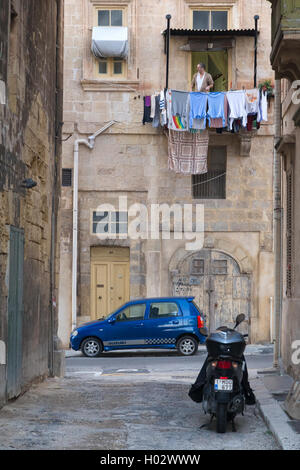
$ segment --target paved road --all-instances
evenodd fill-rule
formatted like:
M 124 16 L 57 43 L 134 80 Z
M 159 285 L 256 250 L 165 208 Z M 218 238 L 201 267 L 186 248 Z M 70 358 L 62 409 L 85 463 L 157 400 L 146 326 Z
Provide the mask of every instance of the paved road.
M 176 351 L 147 351 L 143 351 L 137 350 L 133 352 L 126 352 L 120 351 L 105 353 L 99 358 L 86 358 L 79 352 L 71 352 L 72 356 L 66 358 L 66 368 L 68 376 L 83 374 L 89 372 L 102 373 L 106 374 L 107 371 L 123 369 L 135 369 L 138 371 L 144 370 L 153 375 L 158 374 L 160 375 L 164 373 L 168 376 L 173 375 L 178 372 L 183 373 L 188 372 L 188 375 L 193 376 L 197 375 L 201 367 L 206 356 L 205 350 L 203 349 L 193 356 L 189 357 L 180 356 Z M 273 358 L 269 348 L 265 347 L 260 354 L 252 354 L 246 356 L 248 368 L 254 371 L 271 367 Z
M 33 386 L 29 392 L 0 410 L 0 428 L 6 431 L 0 435 L 0 449 L 100 449 L 104 450 L 119 449 L 171 450 L 232 449 L 278 449 L 277 445 L 258 413 L 256 407 L 247 407 L 245 415 L 236 418 L 237 432 L 233 433 L 230 425 L 225 436 L 216 433 L 214 423 L 201 429 L 202 424 L 208 424 L 209 418 L 202 413 L 201 406 L 188 399 L 187 393 L 205 357 L 204 351 L 191 358 L 182 357 L 173 352 L 161 352 L 109 353 L 98 359 L 90 359 L 78 356 L 67 358 L 67 366 L 66 377 L 62 379 L 50 379 L 41 384 Z M 255 377 L 257 368 L 270 367 L 273 357 L 267 353 L 247 357 L 251 375 Z

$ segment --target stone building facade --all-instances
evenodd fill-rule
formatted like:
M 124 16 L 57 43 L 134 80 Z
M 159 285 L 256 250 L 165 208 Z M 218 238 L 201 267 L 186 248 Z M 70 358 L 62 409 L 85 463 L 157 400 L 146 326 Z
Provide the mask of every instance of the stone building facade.
M 0 222 L 0 405 L 23 392 L 32 382 L 50 374 L 57 373 L 59 358 L 55 344 L 57 317 L 55 306 L 58 270 L 55 261 L 58 200 L 60 188 L 62 99 L 62 50 L 63 4 L 60 0 L 37 2 L 30 0 L 23 2 L 19 0 L 3 0 L 0 10 Z
M 281 176 L 282 184 L 281 191 L 282 223 L 282 252 L 277 253 L 278 262 L 281 267 L 282 277 L 281 303 L 278 313 L 280 321 L 280 352 L 284 367 L 295 379 L 295 383 L 287 403 L 290 415 L 300 418 L 300 401 L 299 397 L 300 383 L 299 351 L 300 347 L 300 317 L 299 313 L 300 305 L 300 276 L 299 253 L 300 247 L 299 204 L 299 187 L 297 183 L 300 179 L 300 94 L 299 90 L 300 66 L 299 58 L 300 48 L 300 2 L 273 0 L 272 5 L 272 42 L 271 61 L 281 94 L 281 105 L 278 110 L 279 130 L 279 135 L 277 136 L 276 149 L 281 158 Z
M 216 162 L 216 171 L 227 173 L 222 187 L 212 185 L 207 197 L 195 188 L 201 183 L 199 179 L 174 173 L 168 170 L 167 138 L 163 130 L 154 128 L 149 124 L 143 125 L 143 97 L 159 91 L 166 86 L 166 58 L 163 32 L 166 27 L 166 14 L 171 14 L 169 88 L 188 91 L 195 65 L 202 58 L 208 65 L 208 69 L 219 67 L 225 81 L 218 85 L 230 89 L 253 88 L 254 62 L 254 15 L 260 15 L 257 55 L 257 84 L 274 78 L 269 59 L 271 47 L 270 29 L 263 26 L 270 22 L 271 8 L 267 2 L 232 0 L 219 2 L 188 0 L 110 0 L 65 0 L 64 69 L 63 183 L 61 205 L 62 217 L 60 263 L 59 336 L 67 348 L 72 322 L 73 202 L 74 142 L 86 138 L 108 123 L 110 127 L 96 137 L 93 150 L 85 145 L 79 145 L 77 294 L 76 324 L 104 315 L 128 299 L 145 296 L 194 295 L 208 322 L 217 325 L 231 322 L 237 313 L 246 313 L 251 342 L 272 341 L 272 301 L 274 294 L 273 219 L 273 98 L 269 103 L 269 118 L 258 131 L 235 134 L 210 132 L 209 161 Z M 110 204 L 119 211 L 119 196 L 127 196 L 127 207 L 138 202 L 146 205 L 149 214 L 152 204 L 204 204 L 205 228 L 203 249 L 190 251 L 186 249 L 186 240 L 174 239 L 133 239 L 127 236 L 110 240 L 100 239 L 95 232 L 98 220 L 97 209 L 102 203 Z M 99 24 L 99 12 L 106 11 L 108 26 L 118 14 L 129 31 L 129 55 L 126 61 L 109 59 L 100 63 L 91 53 L 92 28 Z M 195 32 L 194 11 L 206 11 L 210 30 L 219 12 L 226 24 L 223 33 L 211 31 Z

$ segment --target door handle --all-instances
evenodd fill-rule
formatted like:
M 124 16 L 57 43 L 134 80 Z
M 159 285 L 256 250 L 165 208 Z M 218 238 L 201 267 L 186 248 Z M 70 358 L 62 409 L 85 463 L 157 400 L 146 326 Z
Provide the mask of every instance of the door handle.
M 179 321 L 177 320 L 172 321 L 173 324 L 179 324 Z
M 144 323 L 141 323 L 141 324 L 134 326 L 137 328 L 144 326 Z

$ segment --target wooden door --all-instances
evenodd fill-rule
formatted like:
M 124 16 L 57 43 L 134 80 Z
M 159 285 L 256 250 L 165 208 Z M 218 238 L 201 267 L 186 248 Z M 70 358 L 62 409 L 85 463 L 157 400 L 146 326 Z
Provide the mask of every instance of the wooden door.
M 91 250 L 91 319 L 96 319 L 105 317 L 129 300 L 129 286 L 130 282 L 129 263 L 129 249 L 120 247 L 93 247 Z

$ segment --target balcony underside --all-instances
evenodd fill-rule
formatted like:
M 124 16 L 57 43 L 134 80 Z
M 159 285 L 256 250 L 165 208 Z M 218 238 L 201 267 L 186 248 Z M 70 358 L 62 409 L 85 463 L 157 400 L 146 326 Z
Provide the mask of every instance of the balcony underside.
M 300 75 L 300 63 L 299 59 L 300 53 L 300 32 L 281 32 L 276 41 L 274 42 L 271 54 L 271 60 L 272 66 L 276 73 L 276 78 L 286 78 L 292 81 L 299 79 Z

